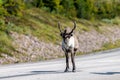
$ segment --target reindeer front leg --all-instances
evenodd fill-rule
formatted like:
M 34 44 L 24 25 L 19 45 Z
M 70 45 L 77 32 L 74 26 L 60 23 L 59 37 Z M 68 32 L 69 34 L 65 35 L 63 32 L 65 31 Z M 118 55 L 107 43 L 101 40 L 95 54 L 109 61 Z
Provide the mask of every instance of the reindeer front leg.
M 71 53 L 71 59 L 73 67 L 72 72 L 75 72 L 76 68 L 75 63 L 75 58 L 74 60 L 75 54 L 75 52 L 73 50 Z
M 68 52 L 65 52 L 66 62 L 66 68 L 64 72 L 67 72 L 69 68 L 69 57 Z

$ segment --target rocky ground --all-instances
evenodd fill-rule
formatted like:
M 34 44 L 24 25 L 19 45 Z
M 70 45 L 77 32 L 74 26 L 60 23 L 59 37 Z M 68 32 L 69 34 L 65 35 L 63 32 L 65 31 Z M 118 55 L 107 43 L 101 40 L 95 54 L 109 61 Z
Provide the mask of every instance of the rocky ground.
M 8 63 L 6 62 L 12 63 L 23 62 L 34 61 L 50 59 L 61 57 L 65 56 L 64 55 L 64 54 L 61 48 L 61 43 L 58 45 L 51 43 L 46 43 L 42 41 L 41 42 L 38 38 L 31 35 L 29 35 L 19 34 L 15 32 L 11 32 L 10 34 L 13 40 L 13 45 L 15 46 L 16 52 L 13 52 L 14 56 L 11 56 L 13 57 L 4 54 L 1 56 L 5 56 L 4 57 L 0 59 L 0 63 L 2 64 L 3 63 Z M 92 52 L 92 51 L 101 49 L 101 48 L 105 43 L 109 43 L 110 42 L 114 43 L 115 41 L 120 39 L 120 28 L 117 26 L 111 27 L 113 26 L 107 27 L 102 26 L 100 31 L 93 30 L 85 32 L 86 31 L 81 32 L 80 30 L 80 32 L 78 31 L 75 33 L 78 39 L 79 43 L 79 47 L 78 52 L 86 53 L 88 52 Z M 59 35 L 58 37 L 60 37 Z

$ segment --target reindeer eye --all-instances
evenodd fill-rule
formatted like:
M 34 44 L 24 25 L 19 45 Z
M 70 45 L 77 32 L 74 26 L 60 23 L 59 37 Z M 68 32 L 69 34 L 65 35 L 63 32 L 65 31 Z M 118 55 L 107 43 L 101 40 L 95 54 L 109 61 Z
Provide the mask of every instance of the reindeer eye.
M 72 35 L 68 35 L 68 38 L 72 37 L 70 36 Z

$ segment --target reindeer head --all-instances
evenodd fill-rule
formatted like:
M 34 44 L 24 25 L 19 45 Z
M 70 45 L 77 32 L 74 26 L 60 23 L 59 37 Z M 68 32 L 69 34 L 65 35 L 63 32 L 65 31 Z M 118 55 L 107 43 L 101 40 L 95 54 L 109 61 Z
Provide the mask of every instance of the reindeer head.
M 76 26 L 76 22 L 74 22 L 74 28 L 70 31 L 67 30 L 69 29 L 64 29 L 64 31 L 61 30 L 60 22 L 58 22 L 58 27 L 60 31 L 60 34 L 64 41 L 65 42 L 67 43 L 69 39 L 73 36 L 73 31 L 75 30 Z

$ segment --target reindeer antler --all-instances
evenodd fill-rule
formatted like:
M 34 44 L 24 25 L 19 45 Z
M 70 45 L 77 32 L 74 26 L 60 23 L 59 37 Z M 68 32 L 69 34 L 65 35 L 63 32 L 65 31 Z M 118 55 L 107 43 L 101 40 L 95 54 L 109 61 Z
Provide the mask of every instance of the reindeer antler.
M 60 22 L 58 22 L 58 27 L 61 33 L 62 33 L 61 27 L 60 26 Z
M 75 31 L 76 26 L 76 22 L 74 20 L 73 24 L 74 22 L 74 27 L 69 34 L 73 33 L 74 29 Z

